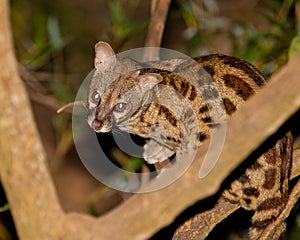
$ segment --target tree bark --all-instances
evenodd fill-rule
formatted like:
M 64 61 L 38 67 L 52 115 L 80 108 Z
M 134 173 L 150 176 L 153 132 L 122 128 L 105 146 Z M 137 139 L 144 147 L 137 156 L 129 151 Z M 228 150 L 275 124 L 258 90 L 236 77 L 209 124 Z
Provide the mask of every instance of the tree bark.
M 152 0 L 151 3 L 151 14 L 147 35 L 145 41 L 145 47 L 143 56 L 143 60 L 146 61 L 155 61 L 160 60 L 159 52 L 158 49 L 161 45 L 162 38 L 168 13 L 169 8 L 170 6 L 171 0 Z M 156 48 L 151 48 L 154 47 Z
M 40 239 L 46 236 L 53 237 L 62 226 L 56 219 L 64 220 L 64 216 L 60 206 L 56 195 L 54 186 L 47 168 L 46 158 L 31 110 L 30 103 L 23 84 L 18 75 L 17 64 L 14 54 L 10 24 L 9 19 L 9 10 L 8 1 L 2 0 L 0 3 L 0 62 L 1 69 L 0 74 L 0 106 L 1 110 L 0 127 L 1 136 L 0 141 L 1 181 L 4 187 L 11 209 L 15 224 L 21 239 Z
M 18 234 L 21 239 L 80 239 L 109 239 L 113 240 L 132 239 L 146 239 L 163 227 L 172 222 L 176 216 L 188 206 L 203 198 L 216 192 L 223 179 L 269 136 L 275 132 L 291 115 L 299 109 L 300 99 L 300 84 L 298 80 L 300 73 L 299 65 L 300 61 L 300 55 L 296 56 L 280 73 L 276 75 L 269 85 L 253 98 L 234 116 L 228 121 L 227 130 L 227 138 L 222 155 L 217 164 L 210 174 L 203 179 L 198 179 L 198 173 L 209 142 L 204 143 L 199 150 L 198 154 L 192 165 L 181 178 L 164 189 L 146 194 L 139 194 L 132 197 L 121 205 L 107 214 L 96 219 L 86 215 L 73 213 L 67 214 L 62 211 L 55 190 L 47 165 L 46 158 L 35 123 L 26 91 L 23 84 L 18 75 L 17 64 L 14 54 L 9 18 L 9 5 L 7 0 L 0 0 L 0 66 L 2 66 L 0 73 L 0 107 L 1 111 L 0 126 L 0 160 L 1 164 L 0 171 L 1 181 L 5 190 L 16 226 Z

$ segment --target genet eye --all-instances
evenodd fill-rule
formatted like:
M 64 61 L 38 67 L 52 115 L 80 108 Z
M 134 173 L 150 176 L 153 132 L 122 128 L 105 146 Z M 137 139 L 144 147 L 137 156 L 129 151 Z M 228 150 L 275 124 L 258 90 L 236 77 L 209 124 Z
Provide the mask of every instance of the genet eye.
M 97 103 L 99 103 L 100 99 L 100 93 L 99 95 L 98 91 L 94 91 L 91 96 L 91 98 L 92 102 Z
M 126 108 L 127 104 L 122 102 L 121 103 L 117 103 L 114 107 L 114 110 L 118 112 L 123 112 Z

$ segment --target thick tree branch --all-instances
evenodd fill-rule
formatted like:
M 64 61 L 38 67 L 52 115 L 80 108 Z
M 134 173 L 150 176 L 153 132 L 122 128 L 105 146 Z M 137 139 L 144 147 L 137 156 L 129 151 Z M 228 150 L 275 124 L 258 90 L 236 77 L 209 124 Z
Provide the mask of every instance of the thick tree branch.
M 13 49 L 11 31 L 9 21 L 8 1 L 0 1 L 0 65 L 2 66 L 0 74 L 0 106 L 1 110 L 0 129 L 1 134 L 0 141 L 1 169 L 0 167 L 1 180 L 6 192 L 14 219 L 20 238 L 25 239 L 40 239 L 44 236 L 54 236 L 62 227 L 56 219 L 63 221 L 64 216 L 59 205 L 53 184 L 46 166 L 46 159 L 32 114 L 26 91 L 18 75 L 18 65 L 15 59 Z

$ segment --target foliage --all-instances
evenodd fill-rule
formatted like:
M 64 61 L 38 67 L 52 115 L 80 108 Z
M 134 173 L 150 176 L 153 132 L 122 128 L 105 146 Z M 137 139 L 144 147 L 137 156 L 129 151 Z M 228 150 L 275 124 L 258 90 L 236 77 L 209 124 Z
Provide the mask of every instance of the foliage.
M 26 52 L 21 56 L 20 60 L 22 64 L 26 67 L 30 69 L 37 69 L 48 63 L 52 56 L 61 52 L 66 42 L 61 36 L 59 25 L 57 18 L 49 16 L 49 17 L 41 15 L 36 15 L 34 20 L 32 41 Z
M 289 0 L 282 1 L 270 0 L 262 1 L 265 6 L 268 7 L 269 11 L 256 13 L 257 17 L 260 18 L 260 24 L 256 26 L 246 21 L 235 20 L 224 17 L 218 12 L 218 3 L 214 0 L 203 1 L 202 5 L 198 5 L 193 1 L 189 1 L 177 0 L 181 12 L 186 24 L 187 28 L 185 32 L 187 40 L 191 41 L 190 52 L 200 48 L 206 53 L 214 51 L 210 45 L 211 40 L 226 32 L 229 34 L 231 54 L 247 61 L 251 62 L 259 68 L 266 76 L 270 76 L 274 72 L 287 61 L 289 45 L 292 39 L 296 34 L 295 20 L 291 13 L 295 3 Z M 296 44 L 297 38 L 295 38 L 293 46 Z M 263 30 L 260 26 L 264 26 Z
M 142 34 L 142 31 L 146 32 L 146 26 L 145 22 L 141 19 L 134 17 L 140 0 L 132 0 L 128 2 L 115 0 L 111 0 L 113 1 L 109 1 L 109 10 L 111 17 L 110 25 L 108 28 L 108 34 L 110 38 L 111 45 L 117 49 L 123 46 L 127 42 L 131 40 L 130 38 L 138 33 Z M 125 8 L 128 11 L 124 11 Z
M 6 211 L 10 209 L 10 207 L 8 203 L 7 202 L 4 206 L 0 207 L 0 213 Z

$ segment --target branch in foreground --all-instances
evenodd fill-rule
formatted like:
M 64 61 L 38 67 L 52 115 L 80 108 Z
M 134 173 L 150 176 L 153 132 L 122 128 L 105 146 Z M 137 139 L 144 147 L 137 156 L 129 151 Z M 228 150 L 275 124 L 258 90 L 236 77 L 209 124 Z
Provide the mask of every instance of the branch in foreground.
M 227 201 L 226 202 L 223 198 L 219 198 L 221 199 L 217 202 L 212 211 L 209 210 L 197 215 L 183 225 L 178 228 L 175 233 L 172 240 L 182 240 L 186 239 L 193 240 L 202 240 L 206 238 L 216 225 L 222 221 L 232 213 L 240 208 L 237 204 L 233 204 Z
M 18 75 L 18 64 L 14 55 L 9 17 L 9 5 L 7 0 L 0 1 L 0 62 L 1 66 L 5 66 L 0 72 L 0 105 L 1 111 L 0 128 L 1 134 L 0 141 L 1 169 L 0 167 L 1 180 L 11 207 L 12 213 L 19 237 L 22 239 L 41 239 L 47 236 L 50 238 L 56 237 L 62 226 L 57 219 L 64 220 L 64 216 L 59 204 L 55 191 L 54 186 L 47 168 L 46 157 L 36 127 L 25 88 Z

